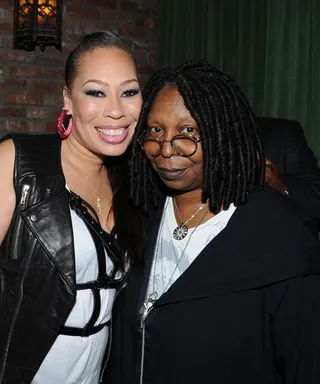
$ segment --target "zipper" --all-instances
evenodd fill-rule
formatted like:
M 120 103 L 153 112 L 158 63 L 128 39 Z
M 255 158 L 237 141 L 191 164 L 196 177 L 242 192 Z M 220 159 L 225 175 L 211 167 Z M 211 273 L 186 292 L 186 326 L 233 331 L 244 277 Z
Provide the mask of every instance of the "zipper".
M 25 184 L 22 188 L 22 192 L 19 206 L 18 207 L 17 216 L 18 214 L 17 222 L 14 235 L 12 249 L 12 259 L 18 259 L 20 248 L 21 241 L 22 237 L 21 229 L 22 229 L 23 220 L 20 214 L 20 210 L 24 208 L 25 207 L 28 196 L 30 189 L 30 185 Z
M 102 381 L 107 364 L 110 356 L 111 351 L 112 337 L 112 330 L 113 320 L 113 316 L 111 316 L 110 324 L 109 329 L 109 338 L 108 347 L 107 356 L 104 363 L 103 367 L 101 371 L 100 379 L 100 383 L 102 383 Z M 114 298 L 114 302 L 119 294 L 128 284 L 128 282 L 126 280 L 125 282 L 119 289 L 116 293 Z M 113 304 L 114 306 L 114 303 Z
M 145 303 L 144 303 L 142 307 L 140 312 L 141 314 L 140 326 L 140 330 L 142 334 L 142 344 L 141 353 L 140 372 L 140 384 L 143 384 L 144 365 L 145 349 L 145 326 L 146 320 L 151 311 L 153 310 L 154 306 L 154 301 L 149 301 L 149 300 Z
M 8 354 L 9 349 L 11 340 L 15 326 L 16 321 L 22 302 L 24 290 L 24 284 L 25 280 L 31 260 L 33 254 L 37 243 L 37 239 L 35 238 L 32 242 L 28 251 L 24 268 L 23 274 L 21 278 L 20 285 L 20 296 L 17 301 L 13 317 L 11 326 L 8 333 L 8 336 L 4 352 L 3 364 L 2 369 L 0 373 L 0 383 L 2 383 L 6 366 Z

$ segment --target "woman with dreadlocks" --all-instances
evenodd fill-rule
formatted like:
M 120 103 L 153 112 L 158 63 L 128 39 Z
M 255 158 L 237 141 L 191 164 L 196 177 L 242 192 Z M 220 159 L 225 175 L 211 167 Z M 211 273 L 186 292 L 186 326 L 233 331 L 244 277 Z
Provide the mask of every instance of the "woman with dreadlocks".
M 239 384 L 315 384 L 320 382 L 320 278 L 319 246 L 299 219 L 290 201 L 273 189 L 264 186 L 265 160 L 252 111 L 239 88 L 229 77 L 213 68 L 209 63 L 200 61 L 186 63 L 176 69 L 162 69 L 152 76 L 144 91 L 144 103 L 134 138 L 131 162 L 131 194 L 134 202 L 148 213 L 149 240 L 143 265 L 137 265 L 132 269 L 127 288 L 120 293 L 115 306 L 114 331 L 109 360 L 109 383 L 118 384 Z

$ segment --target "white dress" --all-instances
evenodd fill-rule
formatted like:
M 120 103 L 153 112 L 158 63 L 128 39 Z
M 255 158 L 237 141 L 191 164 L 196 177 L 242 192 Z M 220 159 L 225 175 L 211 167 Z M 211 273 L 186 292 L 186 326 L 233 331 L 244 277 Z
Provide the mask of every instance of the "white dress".
M 54 344 L 45 358 L 31 384 L 98 384 L 104 355 L 108 340 L 109 330 L 107 325 L 97 333 L 87 337 L 59 335 Z M 76 280 L 77 284 L 95 280 L 98 275 L 98 266 L 96 250 L 91 236 L 83 221 L 77 215 L 72 209 L 71 211 L 71 217 L 73 229 L 76 266 Z M 83 328 L 91 317 L 94 303 L 92 292 L 89 288 L 88 290 L 78 290 L 75 304 L 64 326 Z M 96 325 L 102 324 L 110 320 L 113 301 L 115 294 L 115 289 L 100 289 L 101 305 L 100 314 L 95 324 Z M 107 266 L 107 272 L 110 272 L 113 265 L 106 254 Z

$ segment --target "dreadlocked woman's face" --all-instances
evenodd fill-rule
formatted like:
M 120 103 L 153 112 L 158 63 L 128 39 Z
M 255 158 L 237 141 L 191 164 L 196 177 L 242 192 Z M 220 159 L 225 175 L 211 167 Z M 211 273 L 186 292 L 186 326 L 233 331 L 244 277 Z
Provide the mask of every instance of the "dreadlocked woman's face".
M 197 124 L 186 107 L 183 99 L 175 86 L 165 86 L 156 96 L 150 110 L 147 121 L 147 128 L 146 139 L 151 138 L 152 140 L 144 142 L 144 148 L 153 168 L 158 174 L 166 186 L 176 191 L 190 191 L 202 189 L 203 171 L 203 157 L 200 139 L 200 133 Z M 180 155 L 191 155 L 190 157 L 184 157 Z M 161 148 L 159 142 L 163 141 Z

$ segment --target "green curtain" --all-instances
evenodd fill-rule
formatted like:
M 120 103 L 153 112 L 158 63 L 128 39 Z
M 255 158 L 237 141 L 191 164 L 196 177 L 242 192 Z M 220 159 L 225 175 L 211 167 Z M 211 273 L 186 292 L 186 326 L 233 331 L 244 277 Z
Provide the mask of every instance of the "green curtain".
M 320 0 L 159 0 L 159 34 L 158 67 L 174 66 L 188 59 L 204 58 L 231 76 L 241 87 L 257 115 L 275 117 L 291 118 L 299 121 L 304 128 L 309 143 L 320 159 Z

